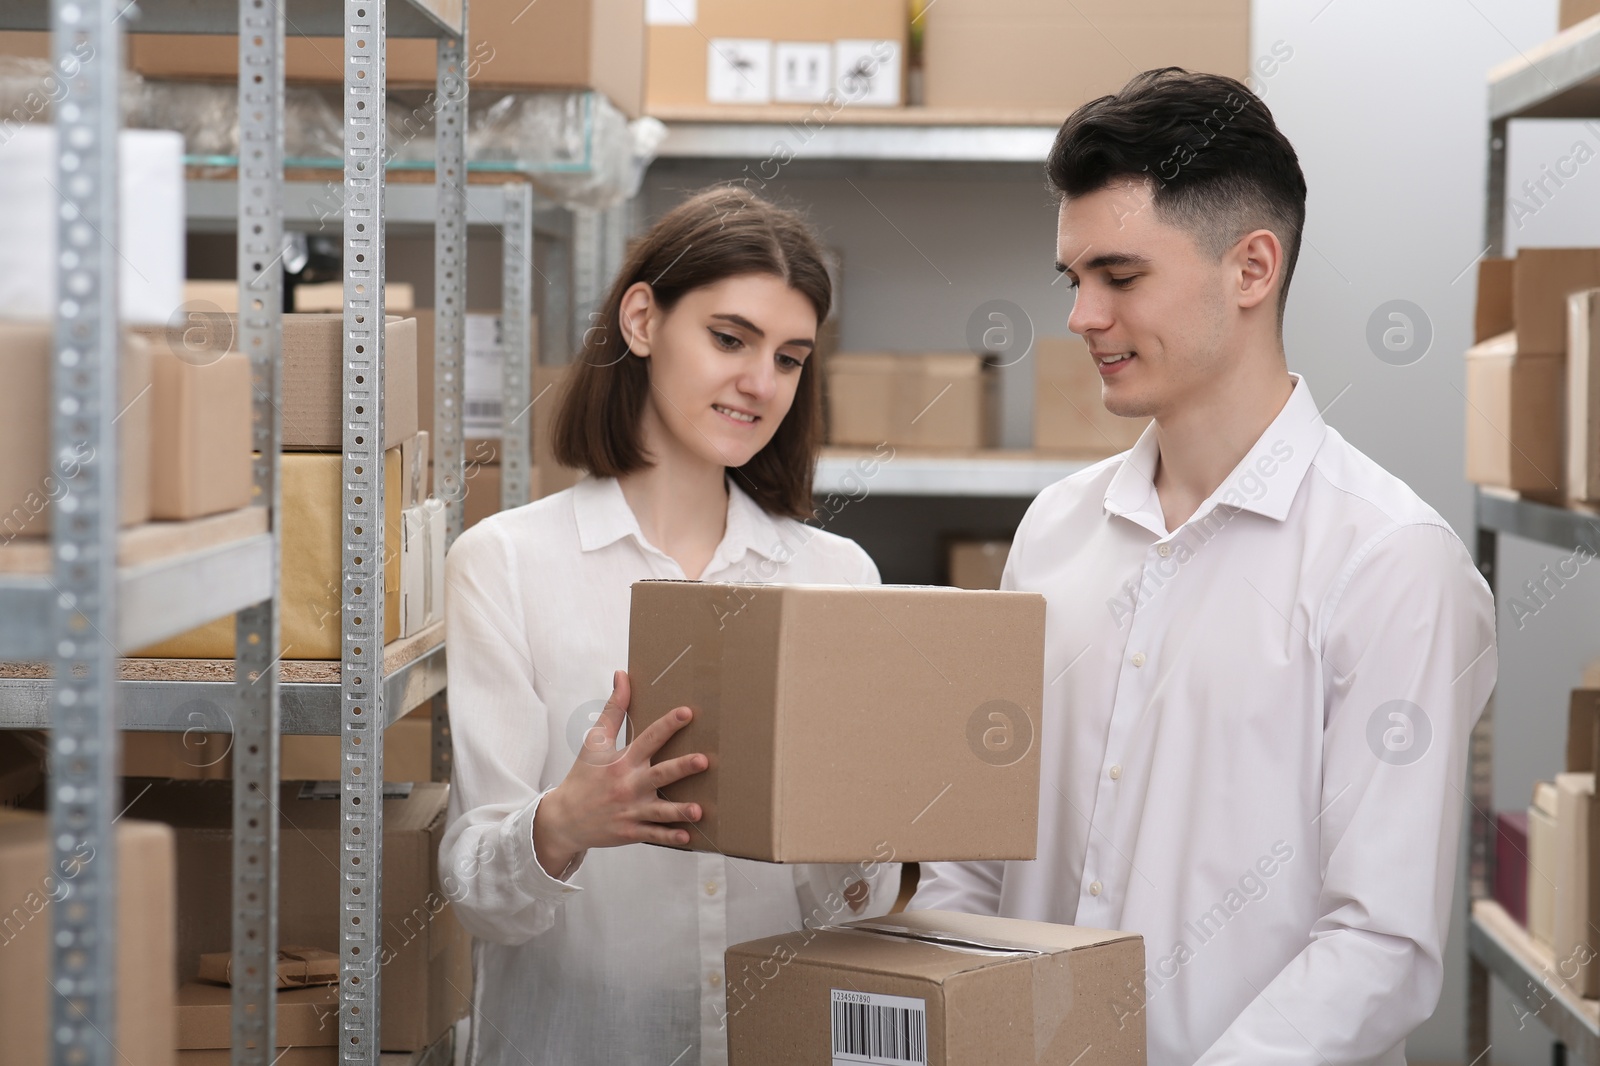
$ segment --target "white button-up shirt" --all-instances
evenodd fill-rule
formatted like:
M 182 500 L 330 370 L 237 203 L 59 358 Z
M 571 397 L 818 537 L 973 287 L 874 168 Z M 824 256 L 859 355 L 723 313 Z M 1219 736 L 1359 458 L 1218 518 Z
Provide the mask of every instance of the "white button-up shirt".
M 446 562 L 446 614 L 454 785 L 438 864 L 444 892 L 475 941 L 471 1063 L 501 1066 L 694 1066 L 726 1063 L 724 952 L 729 945 L 802 927 L 886 913 L 900 884 L 898 864 L 777 865 L 641 844 L 590 850 L 564 882 L 548 875 L 535 859 L 530 830 L 541 797 L 563 780 L 610 691 L 611 671 L 627 666 L 631 584 L 642 579 L 684 579 L 681 566 L 646 540 L 615 479 L 584 479 L 572 489 L 485 519 L 456 540 Z M 875 564 L 856 543 L 802 523 L 770 516 L 732 484 L 725 535 L 701 578 L 708 581 L 878 584 Z M 865 875 L 871 893 L 860 913 L 850 909 L 842 890 Z
M 1454 884 L 1469 734 L 1497 678 L 1495 617 L 1489 589 L 1449 524 L 1410 490 L 1324 424 L 1305 381 L 1297 376 L 1287 405 L 1220 487 L 1177 529 L 1168 531 L 1153 480 L 1159 448 L 1152 425 L 1132 448 L 1049 487 L 1031 506 L 1014 540 L 1002 587 L 1044 593 L 1047 605 L 1038 858 L 1029 862 L 932 864 L 912 905 L 1139 932 L 1145 940 L 1147 1006 L 1124 1020 L 1147 1025 L 1150 1066 L 1403 1063 L 1404 1038 L 1437 1006 Z

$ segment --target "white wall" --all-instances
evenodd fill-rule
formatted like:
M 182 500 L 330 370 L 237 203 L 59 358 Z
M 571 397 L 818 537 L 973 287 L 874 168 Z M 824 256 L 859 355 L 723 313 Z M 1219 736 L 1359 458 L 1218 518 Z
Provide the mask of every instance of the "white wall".
M 1472 544 L 1471 489 L 1463 477 L 1463 351 L 1470 341 L 1476 258 L 1483 250 L 1486 70 L 1555 33 L 1555 0 L 1255 0 L 1253 53 L 1265 54 L 1282 41 L 1294 54 L 1260 89 L 1301 156 L 1310 188 L 1308 227 L 1285 326 L 1290 367 L 1307 376 L 1332 426 L 1419 492 Z M 963 348 L 967 317 L 986 300 L 1009 299 L 1024 308 L 1043 334 L 1064 331 L 1070 295 L 1051 285 L 1054 213 L 1038 167 L 959 169 L 890 167 L 838 169 L 800 157 L 768 191 L 804 206 L 844 255 L 843 342 L 847 348 Z M 1591 568 L 1521 629 L 1505 610 L 1500 617 L 1501 683 L 1497 695 L 1495 798 L 1500 809 L 1525 807 L 1534 781 L 1556 771 L 1564 744 L 1566 693 L 1600 645 L 1600 570 Z M 1594 162 L 1510 232 L 1512 245 L 1600 244 L 1600 161 Z M 1462 880 L 1439 1011 L 1410 1041 L 1412 1061 L 1463 1061 L 1465 978 Z M 1394 366 L 1379 360 L 1366 344 L 1367 320 L 1380 305 L 1400 298 L 1421 306 L 1433 330 L 1432 348 L 1413 365 Z M 1600 125 L 1537 123 L 1513 127 L 1511 189 L 1566 153 L 1580 137 L 1600 153 Z M 1504 992 L 1496 987 L 1490 1012 L 1495 1063 L 1548 1063 L 1549 1037 L 1532 1021 L 1521 1030 Z M 645 214 L 655 216 L 688 188 L 739 174 L 741 164 L 657 164 L 646 183 Z M 1502 592 L 1518 588 L 1562 553 L 1508 541 L 1500 550 Z M 1008 381 L 1011 444 L 1028 440 L 1027 367 Z

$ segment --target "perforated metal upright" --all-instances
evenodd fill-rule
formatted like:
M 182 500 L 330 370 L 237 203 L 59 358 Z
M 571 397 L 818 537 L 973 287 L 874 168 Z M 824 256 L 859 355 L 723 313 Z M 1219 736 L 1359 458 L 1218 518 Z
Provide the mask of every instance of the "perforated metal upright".
M 239 108 L 237 275 L 239 285 L 238 346 L 250 359 L 252 387 L 253 502 L 267 505 L 272 541 L 270 556 L 272 597 L 237 613 L 233 761 L 232 958 L 231 1058 L 234 1066 L 268 1066 L 276 1057 L 275 1021 L 279 836 L 277 801 L 280 740 L 279 642 L 280 424 L 282 318 L 284 49 L 285 15 L 281 4 L 267 0 L 239 0 Z
M 533 187 L 521 181 L 504 185 L 503 267 L 502 278 L 502 374 L 501 509 L 509 509 L 529 502 L 531 477 L 529 451 L 531 413 L 530 396 L 533 250 Z
M 73 464 L 50 531 L 56 606 L 53 615 L 52 777 L 49 798 L 51 871 L 77 870 L 72 896 L 50 910 L 52 943 L 51 1054 L 57 1066 L 112 1066 L 116 1063 L 114 1002 L 116 850 L 112 836 L 117 798 L 118 740 L 113 691 L 116 674 L 117 590 L 116 554 L 118 457 L 113 446 L 119 340 L 118 259 L 112 239 L 118 232 L 118 95 L 122 45 L 116 0 L 52 0 L 52 53 L 56 70 L 78 69 L 66 98 L 56 106 L 56 186 L 61 199 L 57 219 L 57 302 L 52 379 L 51 456 L 70 460 L 84 444 L 92 458 Z M 92 49 L 93 60 L 76 63 L 81 47 Z

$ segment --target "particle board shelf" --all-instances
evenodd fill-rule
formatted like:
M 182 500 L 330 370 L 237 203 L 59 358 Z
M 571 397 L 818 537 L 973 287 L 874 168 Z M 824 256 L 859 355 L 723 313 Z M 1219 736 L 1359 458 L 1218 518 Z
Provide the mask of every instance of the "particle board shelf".
M 263 508 L 249 508 L 185 522 L 151 522 L 122 531 L 118 539 L 117 633 L 103 636 L 120 648 L 134 648 L 158 641 L 271 597 L 272 542 Z M 51 569 L 51 540 L 47 537 L 17 539 L 0 546 L 0 598 L 6 605 L 0 613 L 0 658 L 11 662 L 50 658 L 58 596 Z
M 1469 926 L 1468 949 L 1472 957 L 1482 963 L 1524 1007 L 1526 1011 L 1562 1041 L 1577 1061 L 1589 1063 L 1600 1061 L 1600 1000 L 1579 998 L 1558 978 L 1552 951 L 1540 944 L 1493 899 L 1484 899 L 1473 902 Z
M 155 659 L 122 658 L 118 663 L 118 711 L 120 728 L 143 731 L 179 731 L 232 732 L 236 699 L 233 660 Z M 445 689 L 444 627 L 441 622 L 412 637 L 388 643 L 384 657 L 384 727 L 392 723 Z M 279 684 L 283 735 L 336 735 L 340 734 L 340 663 L 336 660 L 284 660 L 279 663 Z M 46 728 L 49 720 L 50 667 L 45 663 L 0 664 L 0 728 Z
M 1509 534 L 1566 550 L 1575 550 L 1581 543 L 1600 551 L 1600 510 L 1589 504 L 1571 501 L 1562 505 L 1525 498 L 1513 492 L 1492 487 L 1478 486 L 1476 494 L 1477 527 Z
M 669 129 L 657 155 L 663 159 L 825 160 L 978 163 L 1017 163 L 1038 166 L 1047 155 L 1064 114 L 971 112 L 914 108 L 898 109 L 844 109 L 831 115 L 821 105 L 762 108 L 656 110 Z

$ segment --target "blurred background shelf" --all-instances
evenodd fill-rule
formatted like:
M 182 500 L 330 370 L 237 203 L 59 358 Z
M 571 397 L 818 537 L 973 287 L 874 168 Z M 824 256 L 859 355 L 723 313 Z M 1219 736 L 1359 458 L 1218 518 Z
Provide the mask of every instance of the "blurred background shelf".
M 901 448 L 880 455 L 872 450 L 826 447 L 819 461 L 814 486 L 816 494 L 873 495 L 944 497 L 1002 497 L 1031 499 L 1044 488 L 1100 460 L 1052 456 L 1027 451 L 999 449 L 962 454 L 919 453 Z

